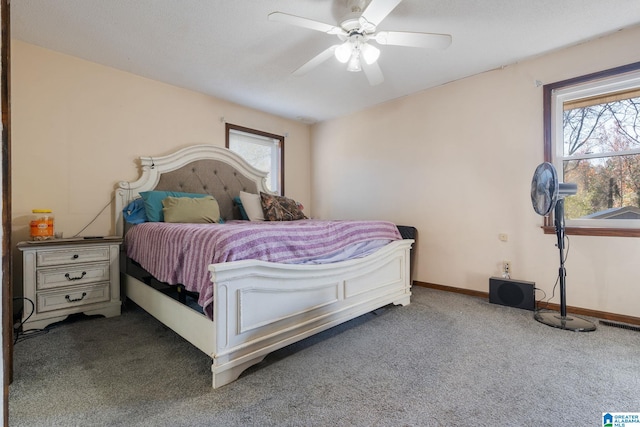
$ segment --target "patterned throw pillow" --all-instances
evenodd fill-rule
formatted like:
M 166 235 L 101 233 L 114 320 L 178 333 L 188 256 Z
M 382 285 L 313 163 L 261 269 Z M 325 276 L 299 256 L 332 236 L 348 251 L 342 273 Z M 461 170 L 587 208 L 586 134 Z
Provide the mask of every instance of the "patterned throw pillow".
M 301 211 L 297 202 L 284 196 L 272 195 L 260 192 L 261 200 L 265 218 L 265 220 L 272 221 L 289 221 L 294 220 L 307 219 L 303 212 Z

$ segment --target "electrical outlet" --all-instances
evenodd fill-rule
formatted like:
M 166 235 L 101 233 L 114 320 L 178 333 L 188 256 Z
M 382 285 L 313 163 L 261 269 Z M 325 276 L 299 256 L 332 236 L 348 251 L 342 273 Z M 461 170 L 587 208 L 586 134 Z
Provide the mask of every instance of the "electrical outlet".
M 506 274 L 510 274 L 511 272 L 511 262 L 506 260 L 504 261 L 503 262 L 503 272 Z

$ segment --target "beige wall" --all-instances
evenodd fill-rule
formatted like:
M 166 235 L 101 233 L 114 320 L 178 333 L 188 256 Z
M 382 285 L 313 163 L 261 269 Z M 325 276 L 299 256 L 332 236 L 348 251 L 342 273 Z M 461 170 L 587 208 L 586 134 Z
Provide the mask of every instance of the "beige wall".
M 139 155 L 164 154 L 194 143 L 224 144 L 223 116 L 229 122 L 278 134 L 287 133 L 286 194 L 301 201 L 316 218 L 380 218 L 418 227 L 416 280 L 487 292 L 489 276 L 498 275 L 501 260 L 511 260 L 514 278 L 533 281 L 550 295 L 557 274 L 558 256 L 554 236 L 540 232 L 541 219 L 530 208 L 529 189 L 532 172 L 542 160 L 542 89 L 533 82 L 548 83 L 640 60 L 636 47 L 640 29 L 634 29 L 409 96 L 350 116 L 315 125 L 310 133 L 309 126 L 16 41 L 12 45 L 12 135 L 13 241 L 27 238 L 27 219 L 31 208 L 44 207 L 55 210 L 57 228 L 69 236 L 77 232 L 108 203 L 117 180 L 138 178 L 136 159 Z M 640 239 L 573 236 L 567 266 L 568 305 L 640 317 L 638 286 Z M 84 234 L 105 234 L 111 232 L 111 214 L 108 208 Z M 508 233 L 509 242 L 499 242 L 497 233 Z
M 530 182 L 536 166 L 543 160 L 542 131 L 542 89 L 535 82 L 549 83 L 633 62 L 640 61 L 640 27 L 497 70 L 478 75 L 396 100 L 349 116 L 315 125 L 312 132 L 314 173 L 312 179 L 314 214 L 322 218 L 379 218 L 417 227 L 419 232 L 415 280 L 487 292 L 489 276 L 498 275 L 502 259 L 512 261 L 512 278 L 533 281 L 551 297 L 559 262 L 554 235 L 544 235 L 540 229 L 543 219 L 534 213 L 530 200 Z M 572 236 L 567 263 L 567 305 L 640 317 L 640 239 Z M 498 233 L 508 233 L 509 240 L 505 243 L 498 240 Z M 559 302 L 557 290 L 553 302 Z
M 163 155 L 192 144 L 205 143 L 224 146 L 224 126 L 221 116 L 228 122 L 276 134 L 286 134 L 286 166 L 285 187 L 288 196 L 297 199 L 310 209 L 310 126 L 254 110 L 198 93 L 144 78 L 14 40 L 12 46 L 13 205 L 15 234 L 19 238 L 27 238 L 26 220 L 32 208 L 52 208 L 56 216 L 56 228 L 68 236 L 75 234 L 109 202 L 115 184 L 121 179 L 132 180 L 138 177 L 136 158 L 142 155 Z M 110 213 L 106 211 L 84 234 L 99 235 L 110 232 Z
M 138 178 L 137 158 L 142 155 L 163 155 L 189 145 L 204 143 L 225 146 L 223 117 L 227 122 L 276 134 L 288 134 L 285 143 L 285 185 L 286 195 L 302 202 L 308 212 L 311 208 L 310 168 L 310 126 L 247 108 L 198 93 L 137 76 L 14 40 L 12 44 L 12 177 L 13 242 L 28 239 L 28 221 L 32 208 L 51 208 L 56 216 L 56 230 L 69 237 L 77 233 L 96 216 L 111 199 L 114 187 L 119 180 L 133 180 Z M 115 232 L 111 227 L 112 209 L 108 208 L 82 235 L 104 235 Z

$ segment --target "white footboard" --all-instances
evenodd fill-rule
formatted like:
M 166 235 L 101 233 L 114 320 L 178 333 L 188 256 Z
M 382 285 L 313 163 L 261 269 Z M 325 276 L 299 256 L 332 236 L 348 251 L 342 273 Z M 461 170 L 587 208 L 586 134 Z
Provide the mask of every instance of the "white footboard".
M 209 267 L 214 284 L 214 304 L 215 350 L 212 367 L 214 388 L 232 382 L 248 367 L 261 361 L 268 353 L 391 303 L 405 305 L 410 303 L 409 249 L 414 240 L 402 240 L 394 242 L 366 257 L 334 264 L 308 265 L 277 264 L 252 260 L 216 264 Z

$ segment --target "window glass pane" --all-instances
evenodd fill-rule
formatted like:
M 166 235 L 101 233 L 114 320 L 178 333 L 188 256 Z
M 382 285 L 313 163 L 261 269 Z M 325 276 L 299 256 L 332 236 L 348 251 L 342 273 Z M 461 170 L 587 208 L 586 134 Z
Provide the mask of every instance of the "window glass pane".
M 563 112 L 563 157 L 582 157 L 601 154 L 623 152 L 640 148 L 640 97 L 636 97 L 590 105 L 584 107 L 568 109 Z M 570 103 L 575 105 L 575 100 Z
M 271 174 L 271 148 L 264 145 L 260 145 L 244 141 L 241 141 L 230 139 L 229 148 L 244 158 L 250 164 L 260 170 L 267 171 Z M 270 184 L 271 180 L 270 175 L 267 178 L 267 184 Z
M 565 215 L 567 219 L 640 219 L 640 154 L 616 156 L 564 161 L 563 166 L 564 175 L 563 182 L 576 183 L 578 187 L 578 194 L 565 198 Z
M 279 178 L 281 173 L 280 158 L 280 141 L 276 139 L 237 130 L 229 130 L 228 148 L 241 156 L 251 165 L 260 170 L 267 172 L 266 185 L 269 190 L 278 193 L 282 192 L 279 186 Z

